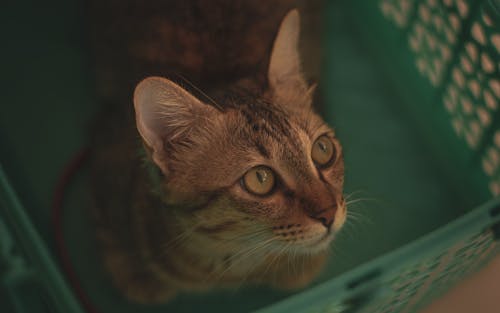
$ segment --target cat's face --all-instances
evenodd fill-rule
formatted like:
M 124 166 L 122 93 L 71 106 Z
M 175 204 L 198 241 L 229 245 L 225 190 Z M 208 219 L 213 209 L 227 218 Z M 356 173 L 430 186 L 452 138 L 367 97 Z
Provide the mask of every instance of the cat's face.
M 175 148 L 171 147 L 170 175 L 167 179 L 165 189 L 168 193 L 166 201 L 173 205 L 184 207 L 186 224 L 198 225 L 197 230 L 208 235 L 226 240 L 257 232 L 262 234 L 254 239 L 273 241 L 276 247 L 289 246 L 304 252 L 318 251 L 324 249 L 344 222 L 346 213 L 344 200 L 342 196 L 344 169 L 341 145 L 332 131 L 321 118 L 312 112 L 308 103 L 302 103 L 303 110 L 288 111 L 282 110 L 275 104 L 254 99 L 253 103 L 246 105 L 242 103 L 222 114 L 216 113 L 209 124 L 201 132 L 195 131 L 195 136 L 188 145 Z
M 290 250 L 296 253 L 310 253 L 324 251 L 347 217 L 345 203 L 342 195 L 344 172 L 342 148 L 334 133 L 312 109 L 312 91 L 302 78 L 296 48 L 298 37 L 298 22 L 293 16 L 287 18 L 282 25 L 274 46 L 269 69 L 269 87 L 258 94 L 253 93 L 228 91 L 220 111 L 211 105 L 203 103 L 172 82 L 161 78 L 149 78 L 140 83 L 136 90 L 135 100 L 138 128 L 146 144 L 152 151 L 152 158 L 165 174 L 164 190 L 166 203 L 177 210 L 180 222 L 213 244 L 210 249 L 240 248 L 253 246 L 277 252 Z

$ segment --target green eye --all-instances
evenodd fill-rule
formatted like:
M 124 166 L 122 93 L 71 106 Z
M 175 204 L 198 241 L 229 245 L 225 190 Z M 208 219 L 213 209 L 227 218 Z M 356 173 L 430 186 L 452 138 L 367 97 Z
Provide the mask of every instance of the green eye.
M 318 138 L 314 143 L 312 149 L 311 156 L 313 160 L 316 164 L 320 166 L 324 166 L 328 164 L 333 158 L 335 154 L 335 148 L 333 143 L 330 138 L 324 135 Z
M 263 196 L 271 192 L 275 184 L 275 175 L 271 169 L 267 167 L 263 166 L 258 166 L 251 169 L 244 175 L 242 180 L 244 185 L 247 190 L 254 194 Z

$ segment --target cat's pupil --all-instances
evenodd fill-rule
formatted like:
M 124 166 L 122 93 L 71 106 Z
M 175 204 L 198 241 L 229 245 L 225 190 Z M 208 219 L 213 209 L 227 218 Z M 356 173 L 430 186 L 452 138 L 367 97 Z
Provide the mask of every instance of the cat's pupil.
M 258 180 L 261 184 L 264 184 L 267 180 L 267 173 L 264 171 L 256 171 L 256 175 Z
M 323 141 L 319 141 L 318 144 L 321 150 L 326 153 L 328 151 L 328 147 L 327 146 Z

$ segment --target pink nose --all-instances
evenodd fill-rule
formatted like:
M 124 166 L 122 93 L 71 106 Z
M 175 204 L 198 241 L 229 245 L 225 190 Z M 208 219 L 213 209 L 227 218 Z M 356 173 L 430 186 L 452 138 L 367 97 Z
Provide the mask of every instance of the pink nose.
M 315 219 L 320 221 L 326 228 L 330 228 L 334 220 L 336 211 L 338 209 L 335 207 L 331 208 L 329 208 L 310 216 Z

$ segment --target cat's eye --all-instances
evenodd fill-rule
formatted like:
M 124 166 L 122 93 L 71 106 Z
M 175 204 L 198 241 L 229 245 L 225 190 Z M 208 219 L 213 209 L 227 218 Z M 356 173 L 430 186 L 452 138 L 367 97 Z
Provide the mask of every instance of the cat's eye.
M 257 195 L 262 196 L 269 194 L 273 190 L 275 183 L 275 175 L 271 169 L 265 166 L 258 166 L 249 170 L 243 177 L 242 182 L 247 190 L 252 193 Z
M 319 166 L 325 166 L 329 164 L 333 160 L 335 153 L 335 148 L 333 143 L 331 139 L 325 135 L 321 135 L 314 143 L 312 149 L 311 156 L 314 162 Z

